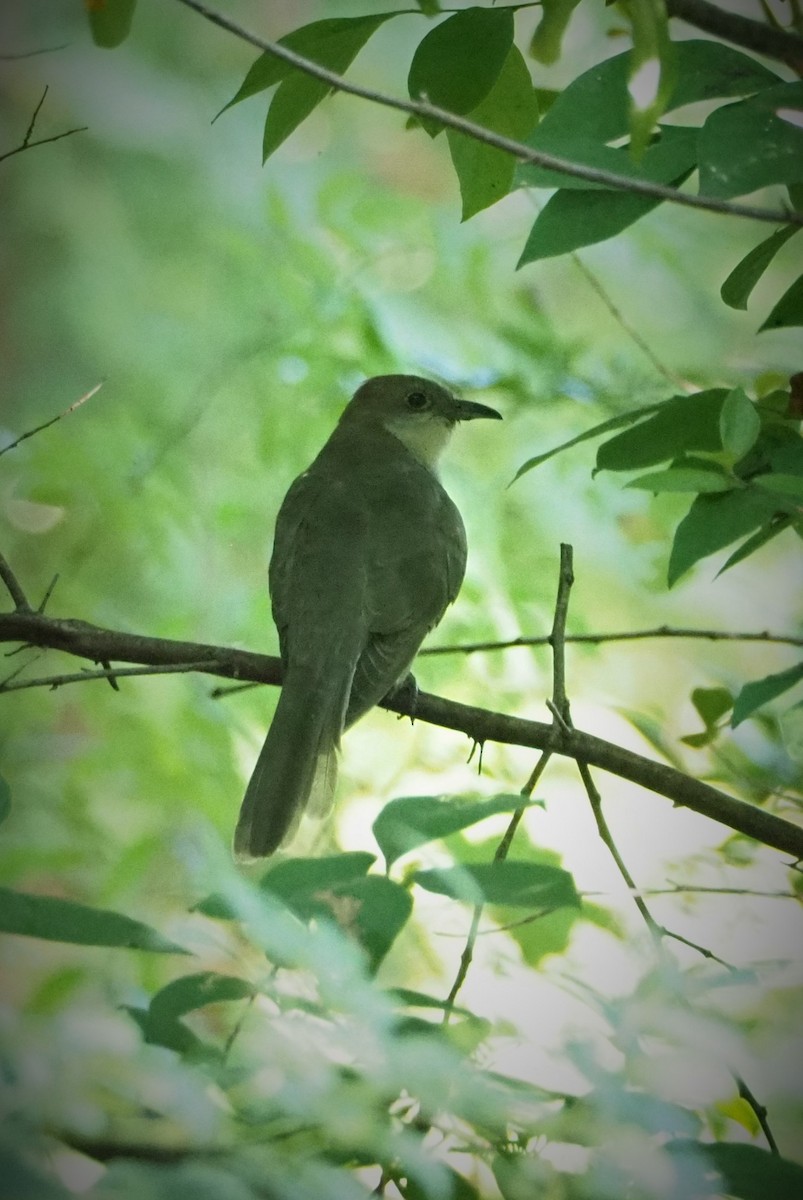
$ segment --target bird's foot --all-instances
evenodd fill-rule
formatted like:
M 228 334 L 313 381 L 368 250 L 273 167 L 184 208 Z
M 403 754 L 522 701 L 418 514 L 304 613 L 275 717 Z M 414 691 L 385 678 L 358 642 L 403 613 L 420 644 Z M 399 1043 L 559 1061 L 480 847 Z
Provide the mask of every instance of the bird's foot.
M 396 705 L 401 705 L 405 708 L 405 712 L 399 714 L 399 718 L 408 715 L 414 725 L 419 692 L 419 688 L 414 675 L 410 672 L 390 690 L 385 699 L 391 701 Z

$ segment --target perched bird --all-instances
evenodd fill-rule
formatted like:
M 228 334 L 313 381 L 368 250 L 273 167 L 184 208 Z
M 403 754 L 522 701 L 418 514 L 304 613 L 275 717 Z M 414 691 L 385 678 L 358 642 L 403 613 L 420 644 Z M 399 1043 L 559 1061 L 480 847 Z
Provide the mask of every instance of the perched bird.
M 340 735 L 406 678 L 420 644 L 458 594 L 466 564 L 466 539 L 461 515 L 436 476 L 437 461 L 458 421 L 501 417 L 494 409 L 458 398 L 441 386 L 418 376 L 389 375 L 371 378 L 358 389 L 317 458 L 291 485 L 278 514 L 269 577 L 273 616 L 278 629 L 283 667 L 283 685 L 275 714 L 246 791 L 234 838 L 235 855 L 244 859 L 269 855 L 291 836 L 305 807 L 318 816 L 327 810 L 334 795 Z

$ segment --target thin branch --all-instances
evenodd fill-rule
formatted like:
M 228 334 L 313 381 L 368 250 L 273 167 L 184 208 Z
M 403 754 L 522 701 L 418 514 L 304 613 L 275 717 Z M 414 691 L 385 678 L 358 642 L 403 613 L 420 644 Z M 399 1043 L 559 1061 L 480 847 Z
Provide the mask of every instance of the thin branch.
M 4 556 L 0 552 L 0 577 L 5 585 L 14 603 L 17 613 L 30 613 L 31 609 L 21 585 L 17 579 Z
M 571 258 L 575 266 L 583 276 L 587 284 L 594 292 L 624 333 L 650 362 L 656 372 L 674 387 L 679 387 L 688 390 L 686 383 L 681 379 L 664 364 L 635 326 L 628 321 L 595 274 L 576 251 L 571 251 Z
M 72 413 L 95 395 L 103 385 L 103 380 L 96 385 L 74 402 L 65 410 L 32 429 L 25 432 L 8 445 L 0 449 L 0 456 L 17 447 L 21 443 L 53 425 Z
M 601 768 L 791 856 L 794 860 L 803 859 L 803 830 L 791 822 L 753 804 L 742 801 L 672 767 L 576 729 L 563 730 L 551 724 L 514 717 L 420 692 L 415 703 L 415 719 L 460 732 L 473 741 L 502 743 L 549 751 Z M 282 682 L 280 659 L 227 647 L 149 637 L 105 629 L 82 621 L 58 619 L 23 609 L 12 613 L 0 613 L 0 642 L 17 642 L 63 651 L 91 661 L 127 662 L 142 665 L 202 663 L 197 669 L 219 677 L 275 684 Z M 381 703 L 386 710 L 410 717 L 410 699 L 394 695 Z
M 123 668 L 114 668 L 110 666 L 95 670 L 86 669 L 80 672 L 51 676 L 13 682 L 14 677 L 20 672 L 0 683 L 0 693 L 43 687 L 54 690 L 67 684 L 107 678 L 112 684 L 118 679 L 124 677 L 187 673 L 195 671 L 206 671 L 218 665 L 212 660 L 202 660 L 197 662 L 190 662 Z
M 803 647 L 803 637 L 775 633 L 767 630 L 758 632 L 728 631 L 664 626 L 641 630 L 565 635 L 565 642 L 597 645 L 602 643 L 664 638 L 695 639 L 713 641 L 738 641 L 759 642 Z M 425 648 L 419 652 L 423 655 L 468 654 L 483 651 L 495 651 L 522 647 L 545 646 L 550 644 L 550 634 L 530 637 L 526 636 L 500 641 L 486 641 Z
M 770 1149 L 773 1155 L 779 1155 L 779 1150 L 768 1121 L 767 1108 L 759 1102 L 742 1077 L 737 1074 L 735 1080 L 737 1084 L 739 1096 L 747 1102 L 755 1114 Z
M 705 0 L 666 0 L 666 9 L 669 16 L 677 18 L 703 31 L 730 42 L 787 64 L 800 74 L 803 70 L 803 39 L 796 34 L 779 29 L 733 12 L 728 12 Z
M 18 61 L 45 54 L 57 52 L 68 48 L 68 43 L 53 46 L 43 47 L 28 51 L 5 53 L 0 54 L 0 61 Z
M 177 0 L 201 16 L 263 52 L 270 54 L 339 91 L 423 119 L 432 120 L 509 154 L 520 161 L 560 172 L 599 186 L 724 215 L 737 216 L 775 224 L 784 223 L 803 226 L 803 214 L 790 209 L 767 209 L 679 191 L 674 188 L 584 165 L 534 149 L 526 144 L 506 137 L 446 110 L 422 100 L 406 100 L 357 84 L 280 44 L 256 35 L 225 15 L 196 0 Z

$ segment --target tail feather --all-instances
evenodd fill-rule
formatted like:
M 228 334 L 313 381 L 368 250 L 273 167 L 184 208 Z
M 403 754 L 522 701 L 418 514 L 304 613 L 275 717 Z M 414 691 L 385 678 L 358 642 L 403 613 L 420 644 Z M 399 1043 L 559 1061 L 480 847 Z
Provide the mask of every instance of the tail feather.
M 315 815 L 324 815 L 333 798 L 337 774 L 337 753 L 347 695 L 329 685 L 314 689 L 309 682 L 287 675 L 274 717 L 245 793 L 234 837 L 234 851 L 237 858 L 244 859 L 268 856 L 292 836 L 307 805 Z

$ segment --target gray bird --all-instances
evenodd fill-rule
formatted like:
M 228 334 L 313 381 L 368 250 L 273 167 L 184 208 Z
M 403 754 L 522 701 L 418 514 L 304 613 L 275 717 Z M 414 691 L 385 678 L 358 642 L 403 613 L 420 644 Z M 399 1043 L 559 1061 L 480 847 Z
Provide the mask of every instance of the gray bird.
M 284 673 L 283 685 L 274 717 L 245 793 L 234 838 L 235 855 L 244 859 L 269 855 L 291 836 L 305 808 L 319 816 L 329 809 L 335 789 L 340 735 L 405 679 L 421 643 L 459 593 L 466 564 L 466 537 L 461 515 L 436 476 L 437 461 L 458 421 L 501 417 L 494 409 L 455 397 L 442 386 L 418 376 L 392 375 L 370 378 L 356 392 L 315 461 L 292 483 L 278 514 L 269 577 L 273 616 L 278 629 Z

